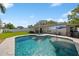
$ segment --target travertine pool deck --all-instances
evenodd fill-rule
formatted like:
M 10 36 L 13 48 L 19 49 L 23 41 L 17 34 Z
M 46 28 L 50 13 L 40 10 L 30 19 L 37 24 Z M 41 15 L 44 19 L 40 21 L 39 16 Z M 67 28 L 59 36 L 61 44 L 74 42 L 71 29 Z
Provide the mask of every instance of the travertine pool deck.
M 3 41 L 0 45 L 0 56 L 13 56 L 15 53 L 15 47 L 14 49 L 15 45 L 15 41 L 14 37 L 9 38 L 5 39 L 5 41 Z
M 13 37 L 5 39 L 5 41 L 3 41 L 0 45 L 0 56 L 15 56 L 15 38 L 19 36 L 14 36 L 16 37 Z M 65 36 L 56 35 L 48 34 L 39 34 L 41 35 L 37 34 L 28 34 L 30 35 L 34 35 L 41 36 L 48 35 L 58 37 L 63 38 L 67 38 L 71 40 L 73 40 L 74 43 L 78 52 L 79 55 L 79 39 L 75 38 L 73 38 Z M 19 35 L 22 36 L 26 36 L 24 35 Z

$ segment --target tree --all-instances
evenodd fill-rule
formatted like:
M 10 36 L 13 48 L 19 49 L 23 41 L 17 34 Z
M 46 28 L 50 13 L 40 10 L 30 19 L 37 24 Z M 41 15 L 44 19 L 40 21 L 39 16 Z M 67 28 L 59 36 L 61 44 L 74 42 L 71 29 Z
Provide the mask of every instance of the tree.
M 9 23 L 7 24 L 5 24 L 5 28 L 10 29 L 14 29 L 15 27 L 13 24 Z
M 32 28 L 34 26 L 32 25 L 28 25 L 28 28 Z
M 6 8 L 3 6 L 4 5 L 0 3 L 0 11 L 3 13 L 5 13 Z M 0 18 L 0 29 L 2 26 L 2 22 Z
M 56 22 L 52 20 L 51 20 L 46 23 L 49 25 L 57 25 L 57 22 Z
M 58 25 L 66 25 L 68 23 L 66 22 L 58 22 L 57 26 Z
M 21 26 L 16 27 L 19 29 L 23 29 L 25 27 Z
M 58 23 L 52 20 L 49 21 L 45 20 L 41 20 L 34 25 L 36 26 L 43 25 L 47 25 L 51 26 L 52 25 L 56 25 Z
M 77 7 L 72 10 L 72 12 L 79 13 L 79 4 Z
M 6 8 L 3 6 L 4 5 L 0 3 L 0 11 L 3 13 L 5 13 Z
M 34 26 L 44 25 L 47 24 L 47 20 L 41 20 L 37 22 Z
M 0 29 L 2 26 L 2 22 L 0 18 Z
M 68 24 L 79 24 L 79 5 L 70 12 L 72 13 L 68 15 L 68 21 L 69 19 Z

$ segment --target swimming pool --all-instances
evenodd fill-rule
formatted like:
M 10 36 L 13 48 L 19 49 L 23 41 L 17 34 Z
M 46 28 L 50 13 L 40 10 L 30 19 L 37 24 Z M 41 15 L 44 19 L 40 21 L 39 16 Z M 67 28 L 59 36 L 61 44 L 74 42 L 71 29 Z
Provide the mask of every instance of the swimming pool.
M 15 38 L 15 55 L 18 56 L 77 56 L 78 54 L 78 53 L 74 44 L 72 40 L 65 39 L 61 38 L 57 38 L 52 36 L 47 35 L 43 36 L 29 35 L 28 36 L 24 36 L 18 37 Z

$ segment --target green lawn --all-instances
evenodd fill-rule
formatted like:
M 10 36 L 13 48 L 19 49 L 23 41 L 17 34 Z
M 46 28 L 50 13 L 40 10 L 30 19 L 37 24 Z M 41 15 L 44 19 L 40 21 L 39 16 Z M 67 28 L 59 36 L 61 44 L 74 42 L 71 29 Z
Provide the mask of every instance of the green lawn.
M 0 34 L 0 43 L 6 39 L 4 38 L 7 38 L 19 35 L 25 35 L 29 33 L 25 32 L 10 32 L 8 33 L 4 33 Z

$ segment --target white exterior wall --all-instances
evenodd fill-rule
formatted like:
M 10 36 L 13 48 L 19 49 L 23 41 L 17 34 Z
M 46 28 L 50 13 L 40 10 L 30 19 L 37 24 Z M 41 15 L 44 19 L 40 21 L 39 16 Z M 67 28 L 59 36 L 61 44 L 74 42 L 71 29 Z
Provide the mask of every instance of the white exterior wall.
M 0 33 L 4 32 L 3 31 L 3 29 L 0 29 Z
M 55 34 L 63 35 L 67 35 L 67 29 L 65 28 L 61 28 L 63 29 L 49 29 L 50 33 Z
M 61 34 L 59 35 L 66 35 L 67 33 L 66 28 L 62 28 L 64 29 L 58 29 L 57 32 Z

